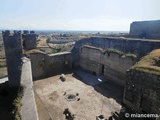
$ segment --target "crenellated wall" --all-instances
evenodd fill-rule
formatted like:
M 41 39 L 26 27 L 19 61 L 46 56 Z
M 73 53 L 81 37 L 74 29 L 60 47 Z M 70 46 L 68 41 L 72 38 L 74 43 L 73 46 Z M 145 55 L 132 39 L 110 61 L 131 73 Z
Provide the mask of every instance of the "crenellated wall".
M 25 50 L 37 49 L 36 48 L 37 45 L 36 44 L 37 37 L 37 34 L 34 33 L 34 31 L 30 31 L 30 34 L 29 31 L 24 30 L 24 32 L 22 36 L 23 40 L 23 45 Z
M 21 57 L 23 56 L 22 41 L 21 36 L 22 38 L 21 33 L 21 31 L 15 31 L 12 33 L 9 32 L 11 31 L 4 31 L 3 33 L 2 31 L 3 37 L 3 38 L 5 50 L 6 59 L 7 67 L 9 82 L 10 85 L 13 86 L 19 86 L 20 84 L 20 79 L 22 63 Z

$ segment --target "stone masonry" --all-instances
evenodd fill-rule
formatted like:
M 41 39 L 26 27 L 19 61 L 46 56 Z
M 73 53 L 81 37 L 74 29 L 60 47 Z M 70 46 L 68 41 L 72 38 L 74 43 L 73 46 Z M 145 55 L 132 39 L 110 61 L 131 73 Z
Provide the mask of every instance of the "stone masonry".
M 23 57 L 23 47 L 26 50 L 35 49 L 36 47 L 36 43 L 37 35 L 33 32 L 35 31 L 30 31 L 30 34 L 29 31 L 24 31 L 24 33 L 22 36 L 21 31 L 13 31 L 13 33 L 7 30 L 2 32 L 3 36 L 3 38 L 5 49 L 6 58 L 7 66 L 8 73 L 9 83 L 11 86 L 19 86 L 20 84 L 20 80 L 21 72 L 22 62 L 21 58 Z
M 35 31 L 30 31 L 30 34 L 29 31 L 25 30 L 24 29 L 22 37 L 23 39 L 23 45 L 25 50 L 37 49 L 36 48 L 37 33 L 36 35 L 34 32 Z
M 148 39 L 160 39 L 160 20 L 156 20 L 152 21 L 137 21 L 132 23 L 130 27 L 130 33 L 131 37 L 143 38 Z
M 3 34 L 3 38 L 5 49 L 6 58 L 7 66 L 8 73 L 9 83 L 11 86 L 19 86 L 20 84 L 20 78 L 22 62 L 21 58 L 23 54 L 22 45 L 21 32 L 19 31 L 13 31 L 15 32 L 11 34 L 10 31 L 4 31 Z

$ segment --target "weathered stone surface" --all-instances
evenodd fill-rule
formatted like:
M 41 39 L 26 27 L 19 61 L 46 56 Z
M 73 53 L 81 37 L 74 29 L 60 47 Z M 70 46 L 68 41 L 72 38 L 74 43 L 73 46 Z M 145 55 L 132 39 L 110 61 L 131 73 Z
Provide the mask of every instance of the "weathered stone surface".
M 14 31 L 13 35 L 12 33 L 11 35 L 10 31 L 6 31 L 2 32 L 3 34 L 3 38 L 5 49 L 6 58 L 7 66 L 8 73 L 9 83 L 11 86 L 19 86 L 20 84 L 20 78 L 22 62 L 21 58 L 23 54 L 22 45 L 21 36 L 21 32 L 19 31 Z
M 74 47 L 72 51 L 73 60 L 77 61 L 76 60 L 78 59 L 79 49 L 81 46 L 88 45 L 100 48 L 105 49 L 113 48 L 123 52 L 126 53 L 131 53 L 137 55 L 138 58 L 140 58 L 145 55 L 149 53 L 151 51 L 155 49 L 158 49 L 160 45 L 160 41 L 156 40 L 139 39 L 133 38 L 127 38 L 111 37 L 107 37 L 103 38 L 99 37 L 93 37 L 89 38 L 85 38 L 76 42 Z
M 154 113 L 159 114 L 160 102 L 160 97 L 158 93 L 160 93 L 160 85 L 159 76 L 157 75 L 151 74 L 136 70 L 132 70 L 131 68 L 131 70 L 127 72 L 128 78 L 125 89 L 124 94 L 123 102 L 128 106 L 133 109 L 141 112 L 144 111 L 148 113 Z
M 107 79 L 109 79 L 119 84 L 124 85 L 125 85 L 126 76 L 126 72 L 129 68 L 133 66 L 136 61 L 134 60 L 130 57 L 122 57 L 117 53 L 110 53 L 110 55 L 108 55 L 108 53 L 99 48 L 94 47 L 90 46 L 84 46 L 79 49 L 79 66 L 83 69 L 97 75 L 105 75 L 103 76 Z
M 22 74 L 21 75 L 21 84 L 25 87 L 24 89 L 24 93 L 22 99 L 22 105 L 20 113 L 21 113 L 22 120 L 39 120 L 38 116 L 37 109 L 35 101 L 33 86 L 32 75 L 31 67 L 31 63 L 29 59 L 25 58 L 23 58 Z
M 66 69 L 70 70 L 71 68 L 72 63 L 71 62 L 71 57 L 70 52 L 65 52 L 63 53 L 59 53 L 47 55 L 48 54 L 38 53 L 33 53 L 30 55 L 32 67 L 32 71 L 33 79 L 35 80 L 37 79 L 49 77 L 54 75 L 59 74 L 64 70 Z
M 137 21 L 132 23 L 130 27 L 130 35 L 133 37 L 145 38 L 152 39 L 160 39 L 160 20 L 156 20 L 152 21 Z
M 29 31 L 24 31 L 24 34 L 22 35 L 23 41 L 23 45 L 25 50 L 28 50 L 35 49 L 37 45 L 36 44 L 37 38 L 37 34 L 34 33 L 34 31 L 30 31 L 30 34 Z

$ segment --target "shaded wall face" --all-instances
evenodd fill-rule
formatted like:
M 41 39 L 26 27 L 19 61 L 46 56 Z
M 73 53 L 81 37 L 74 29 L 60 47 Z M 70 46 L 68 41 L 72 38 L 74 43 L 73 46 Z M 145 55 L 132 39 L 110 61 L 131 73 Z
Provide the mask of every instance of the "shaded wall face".
M 34 80 L 40 79 L 52 76 L 57 74 L 61 74 L 65 70 L 69 71 L 71 68 L 71 61 L 70 54 L 66 55 L 59 55 L 49 56 L 46 54 L 38 53 L 34 53 L 30 55 L 32 67 L 32 75 Z
M 143 22 L 133 22 L 130 27 L 130 34 L 136 37 L 144 38 L 153 39 L 160 39 L 160 21 L 145 21 Z
M 7 35 L 3 34 L 3 38 L 5 49 L 6 58 L 7 66 L 9 80 L 9 84 L 12 86 L 19 86 L 20 84 L 20 78 L 21 70 L 22 62 L 21 58 L 23 54 L 22 47 L 21 37 L 21 33 L 15 33 L 12 35 Z
M 68 54 L 64 55 L 59 55 L 53 56 L 49 56 L 47 61 L 47 65 L 49 69 L 48 68 L 47 72 L 48 75 L 46 76 L 52 76 L 53 75 L 60 74 L 65 71 L 66 72 L 70 70 L 71 68 L 71 62 L 70 55 L 66 55 Z
M 44 54 L 39 53 L 35 53 L 30 55 L 32 70 L 32 74 L 34 81 L 36 79 L 45 78 L 46 74 L 47 67 L 46 64 L 46 60 L 47 56 Z
M 110 53 L 108 56 L 108 53 L 103 53 L 100 51 L 99 50 L 85 47 L 81 47 L 83 48 L 80 48 L 80 58 L 79 63 L 80 67 L 84 69 L 85 70 L 92 72 L 96 72 L 97 75 L 105 75 L 103 76 L 107 79 L 109 79 L 119 84 L 124 85 L 126 80 L 126 72 L 129 68 L 133 66 L 135 62 L 131 57 L 120 57 L 120 55 L 116 53 Z
M 24 49 L 27 50 L 35 49 L 36 48 L 36 44 L 37 36 L 36 34 L 23 34 L 23 41 Z
M 91 37 L 93 38 L 89 38 L 83 39 L 81 40 L 76 42 L 74 47 L 72 51 L 73 56 L 72 54 L 74 60 L 78 60 L 79 58 L 79 48 L 83 46 L 84 45 L 88 45 L 105 49 L 113 48 L 123 52 L 126 53 L 131 53 L 137 55 L 138 58 L 140 58 L 147 54 L 151 51 L 155 49 L 158 49 L 160 46 L 160 42 L 156 41 L 151 41 L 153 40 L 148 41 L 136 39 L 137 38 L 132 39 L 126 38 L 125 39 L 119 38 L 103 38 Z
M 102 65 L 94 61 L 88 59 L 82 58 L 80 58 L 79 62 L 79 66 L 83 69 L 87 71 L 92 73 L 94 75 L 101 75 L 102 73 Z
M 128 78 L 125 89 L 124 94 L 123 102 L 128 106 L 133 109 L 135 109 L 139 111 L 143 111 L 142 110 L 148 113 L 155 113 L 159 114 L 160 102 L 160 76 L 147 73 L 145 73 L 140 71 L 132 70 L 131 70 L 127 73 L 128 77 Z

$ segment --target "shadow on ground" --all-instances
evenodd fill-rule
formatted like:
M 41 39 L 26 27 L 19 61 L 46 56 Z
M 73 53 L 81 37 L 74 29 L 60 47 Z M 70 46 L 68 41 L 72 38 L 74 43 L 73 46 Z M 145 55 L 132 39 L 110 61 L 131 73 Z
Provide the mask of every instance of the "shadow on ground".
M 5 120 L 14 120 L 15 114 L 13 110 L 14 110 L 14 104 L 13 104 L 15 99 L 17 98 L 18 94 L 18 88 L 15 88 L 9 87 L 8 82 L 4 82 L 6 83 L 1 83 L 0 86 L 0 119 Z
M 76 71 L 75 73 L 74 71 L 73 77 L 74 77 L 79 80 L 85 83 L 86 84 L 91 86 L 98 92 L 102 95 L 108 98 L 112 98 L 118 102 L 120 104 L 122 104 L 123 94 L 124 87 L 110 81 L 103 78 L 103 76 L 96 76 L 86 72 L 80 71 Z

